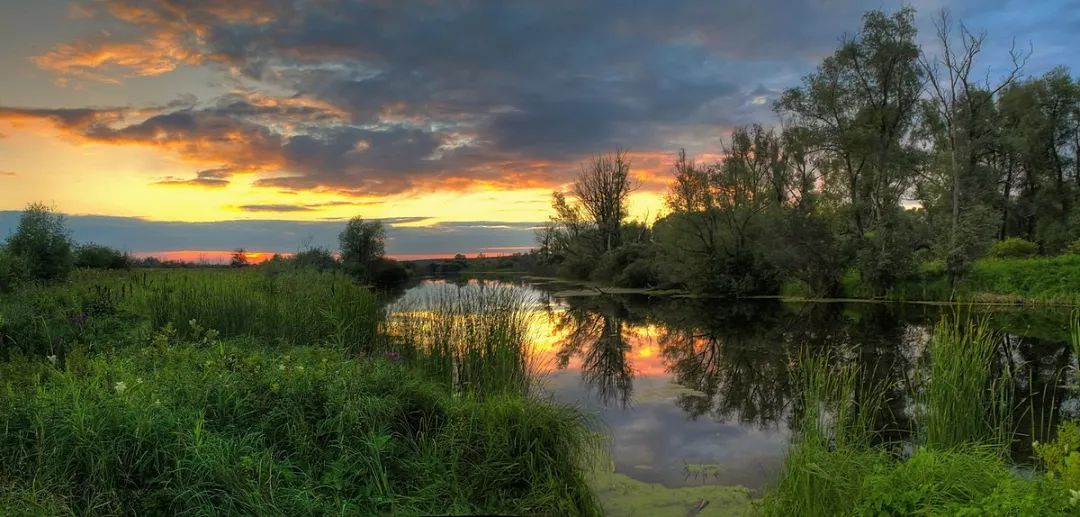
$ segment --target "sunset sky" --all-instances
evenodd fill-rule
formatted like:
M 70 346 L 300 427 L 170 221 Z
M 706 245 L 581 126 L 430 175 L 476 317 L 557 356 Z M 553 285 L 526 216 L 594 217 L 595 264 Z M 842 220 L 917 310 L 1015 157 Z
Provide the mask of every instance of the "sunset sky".
M 593 1 L 199 0 L 0 0 L 0 234 L 7 234 L 19 208 L 40 200 L 67 214 L 76 240 L 101 242 L 134 251 L 253 249 L 288 252 L 309 244 L 332 246 L 345 217 L 384 218 L 391 229 L 388 252 L 400 256 L 470 252 L 502 253 L 533 245 L 533 227 L 547 218 L 551 191 L 565 188 L 591 153 L 629 148 L 639 186 L 631 202 L 635 218 L 659 215 L 673 154 L 681 146 L 694 155 L 716 156 L 729 129 L 751 123 L 776 124 L 771 105 L 780 90 L 794 85 L 837 45 L 840 35 L 858 29 L 860 15 L 869 8 L 896 9 L 901 3 L 878 0 Z M 930 45 L 934 11 L 947 6 L 971 27 L 989 32 L 983 67 L 1002 63 L 1012 39 L 1035 50 L 1025 72 L 1036 76 L 1059 64 L 1080 69 L 1080 0 L 954 2 L 916 1 L 922 40 Z

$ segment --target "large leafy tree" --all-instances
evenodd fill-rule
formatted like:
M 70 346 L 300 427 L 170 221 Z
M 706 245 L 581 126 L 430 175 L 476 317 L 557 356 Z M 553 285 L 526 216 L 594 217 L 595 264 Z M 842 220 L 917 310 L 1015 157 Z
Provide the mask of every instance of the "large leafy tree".
M 905 233 L 900 201 L 909 190 L 918 165 L 919 154 L 913 144 L 913 130 L 925 76 L 920 65 L 913 9 L 905 8 L 891 15 L 876 10 L 864 15 L 862 30 L 846 39 L 835 53 L 825 59 L 815 72 L 804 78 L 803 85 L 786 91 L 777 104 L 777 110 L 788 116 L 792 124 L 813 134 L 823 154 L 822 167 L 826 191 L 837 199 L 850 223 L 847 233 L 852 243 L 862 275 L 878 293 L 887 289 L 903 271 L 911 267 L 910 246 L 903 242 Z
M 385 230 L 381 222 L 377 221 L 366 220 L 358 216 L 351 219 L 339 236 L 339 240 L 342 263 L 350 273 L 363 279 L 370 279 L 373 269 L 383 258 L 385 254 Z

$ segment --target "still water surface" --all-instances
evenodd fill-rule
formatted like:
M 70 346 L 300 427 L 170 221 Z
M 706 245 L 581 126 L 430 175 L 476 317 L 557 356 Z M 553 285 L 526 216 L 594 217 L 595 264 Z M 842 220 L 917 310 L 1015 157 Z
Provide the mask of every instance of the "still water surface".
M 944 306 L 883 303 L 787 303 L 776 300 L 726 301 L 632 295 L 584 295 L 557 281 L 428 280 L 404 293 L 405 301 L 436 290 L 476 284 L 526 290 L 536 317 L 533 351 L 546 394 L 559 402 L 574 404 L 594 415 L 611 436 L 614 471 L 642 481 L 673 487 L 708 484 L 741 485 L 758 491 L 776 479 L 791 436 L 789 423 L 797 409 L 792 372 L 802 351 L 828 355 L 835 363 L 856 363 L 873 375 L 867 381 L 887 381 L 893 388 L 879 418 L 886 439 L 910 436 L 911 376 L 926 360 L 925 347 L 935 322 L 959 309 Z M 1017 426 L 1023 434 L 1040 433 L 1055 422 L 1059 414 L 1046 408 L 1063 405 L 1065 413 L 1076 414 L 1076 399 L 1058 374 L 1076 364 L 1068 345 L 1069 311 L 1048 309 L 975 309 L 1000 333 L 1000 364 L 1016 372 Z M 1021 459 L 1027 456 L 1020 445 L 1014 454 Z

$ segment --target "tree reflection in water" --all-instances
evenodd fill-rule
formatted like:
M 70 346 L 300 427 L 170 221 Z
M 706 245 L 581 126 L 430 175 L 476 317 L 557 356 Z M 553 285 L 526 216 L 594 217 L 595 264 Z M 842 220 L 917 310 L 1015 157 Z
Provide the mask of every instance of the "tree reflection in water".
M 819 303 L 789 304 L 771 300 L 731 302 L 624 296 L 566 298 L 564 310 L 552 311 L 556 332 L 565 337 L 556 354 L 558 368 L 567 368 L 575 357 L 579 359 L 582 379 L 604 406 L 627 406 L 633 402 L 634 379 L 644 374 L 634 365 L 636 347 L 658 345 L 663 372 L 676 384 L 687 389 L 675 391 L 674 402 L 691 420 L 706 416 L 721 422 L 735 422 L 764 429 L 787 425 L 801 413 L 791 376 L 802 350 L 826 355 L 838 368 L 846 364 L 858 364 L 863 374 L 856 396 L 875 385 L 888 386 L 886 404 L 880 409 L 877 426 L 883 441 L 897 443 L 911 439 L 915 369 L 927 365 L 925 346 L 934 321 L 955 311 L 950 308 L 911 305 Z M 994 314 L 990 318 L 1002 337 L 1000 361 L 1016 371 L 1016 400 L 1024 402 L 1017 415 L 1021 434 L 1038 433 L 1058 418 L 1048 408 L 1073 396 L 1055 377 L 1072 360 L 1063 334 L 1044 331 L 1064 327 L 1061 315 L 1035 324 L 1014 314 Z M 655 343 L 645 342 L 646 330 L 655 330 Z

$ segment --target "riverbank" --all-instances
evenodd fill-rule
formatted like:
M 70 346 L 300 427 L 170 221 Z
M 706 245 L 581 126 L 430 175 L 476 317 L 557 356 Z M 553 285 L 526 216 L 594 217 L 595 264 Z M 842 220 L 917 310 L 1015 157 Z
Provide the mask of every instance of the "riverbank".
M 785 283 L 779 294 L 742 296 L 737 299 L 777 299 L 789 302 L 898 302 L 928 304 L 964 304 L 1010 306 L 1080 306 L 1080 255 L 1062 255 L 1051 257 L 1004 259 L 986 258 L 975 262 L 970 273 L 959 281 L 955 289 L 950 288 L 947 273 L 940 263 L 925 263 L 918 273 L 901 281 L 884 296 L 873 296 L 854 271 L 845 275 L 842 283 L 843 291 L 840 296 L 826 298 L 810 296 L 806 289 L 796 283 Z M 535 285 L 550 287 L 557 297 L 571 297 L 611 295 L 639 295 L 684 298 L 730 298 L 725 296 L 695 293 L 679 288 L 632 288 L 609 285 L 604 283 L 549 276 L 540 276 L 514 271 L 465 271 L 461 274 L 483 278 L 521 279 Z
M 603 450 L 586 417 L 576 409 L 537 398 L 521 388 L 521 371 L 506 367 L 516 365 L 511 306 L 488 306 L 487 323 L 509 330 L 485 342 L 498 348 L 500 361 L 472 348 L 471 374 L 490 381 L 463 390 L 436 365 L 465 362 L 452 351 L 439 355 L 419 346 L 425 327 L 405 341 L 389 334 L 381 300 L 341 275 L 306 271 L 265 272 L 248 270 L 80 272 L 68 283 L 23 288 L 0 299 L 0 456 L 0 514 L 331 514 L 376 512 L 398 514 L 600 514 L 600 505 L 588 484 L 587 473 Z

